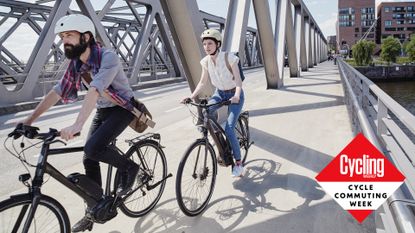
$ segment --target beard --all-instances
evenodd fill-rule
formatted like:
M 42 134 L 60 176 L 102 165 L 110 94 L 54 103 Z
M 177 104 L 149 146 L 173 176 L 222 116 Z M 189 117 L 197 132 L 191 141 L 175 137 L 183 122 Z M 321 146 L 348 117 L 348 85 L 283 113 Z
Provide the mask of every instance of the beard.
M 76 45 L 74 45 L 68 44 L 64 45 L 64 52 L 65 56 L 69 59 L 75 59 L 80 57 L 83 52 L 85 52 L 88 45 L 85 43 L 80 43 Z

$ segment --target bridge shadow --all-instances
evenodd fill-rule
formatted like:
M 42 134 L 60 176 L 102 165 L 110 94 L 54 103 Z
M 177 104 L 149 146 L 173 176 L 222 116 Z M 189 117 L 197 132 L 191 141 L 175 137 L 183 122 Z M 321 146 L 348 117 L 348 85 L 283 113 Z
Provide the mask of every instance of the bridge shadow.
M 134 228 L 134 232 L 148 232 L 171 233 L 196 232 L 229 232 L 242 223 L 248 214 L 249 210 L 249 203 L 244 198 L 234 195 L 230 195 L 211 202 L 207 208 L 215 211 L 205 212 L 198 216 L 192 217 L 185 216 L 177 205 L 176 199 L 174 198 L 159 203 L 153 211 L 147 215 L 140 218 L 137 222 Z M 115 233 L 119 231 L 114 231 L 111 233 Z
M 348 212 L 344 210 L 332 200 L 319 203 L 303 209 L 300 211 L 295 211 L 284 215 L 274 216 L 258 223 L 247 226 L 230 231 L 230 233 L 251 233 L 255 232 L 268 233 L 363 233 L 376 232 L 376 228 L 374 212 L 367 217 L 363 223 L 358 223 Z
M 252 139 L 255 143 L 254 145 L 271 153 L 308 169 L 318 173 L 334 158 L 329 155 L 304 146 L 288 140 L 279 137 L 253 127 L 250 127 L 250 131 Z
M 316 181 L 305 176 L 290 173 L 286 174 L 278 174 L 281 164 L 272 160 L 264 159 L 254 159 L 245 164 L 246 169 L 246 173 L 242 179 L 240 179 L 233 183 L 233 187 L 241 192 L 245 193 L 245 197 L 251 204 L 251 211 L 256 212 L 258 208 L 272 210 L 282 212 L 289 212 L 298 211 L 304 208 L 308 208 L 312 201 L 321 199 L 325 196 L 325 192 L 320 189 L 320 187 Z M 294 208 L 284 210 L 280 208 L 274 207 L 272 203 L 267 201 L 266 196 L 271 197 L 271 195 L 267 195 L 268 191 L 276 189 L 281 189 L 293 191 L 300 197 L 304 199 L 304 202 L 300 205 Z M 278 202 L 274 197 L 273 201 Z
M 293 174 L 289 174 L 283 175 L 277 174 L 281 165 L 271 160 L 263 159 L 256 159 L 247 162 L 246 167 L 247 171 L 243 178 L 233 182 L 233 187 L 243 193 L 243 197 L 236 195 L 231 195 L 211 201 L 205 212 L 198 216 L 190 217 L 184 215 L 178 206 L 175 198 L 169 199 L 158 204 L 155 209 L 147 215 L 140 218 L 136 223 L 134 227 L 134 232 L 184 233 L 205 233 L 228 232 L 237 231 L 240 225 L 245 222 L 250 214 L 260 213 L 264 210 L 269 210 L 278 214 L 284 214 L 305 211 L 310 207 L 310 201 L 322 199 L 326 194 L 318 188 L 318 184 L 313 180 L 304 176 Z M 304 202 L 300 205 L 294 208 L 287 210 L 277 208 L 272 204 L 282 203 L 282 199 L 272 198 L 273 203 L 267 201 L 266 197 L 271 197 L 268 192 L 275 189 L 281 189 L 290 190 L 297 193 L 299 197 L 303 198 Z M 274 231 L 266 231 L 268 228 L 258 225 L 260 232 L 276 232 Z M 121 231 L 112 231 L 112 233 L 117 233 Z M 268 213 L 265 215 L 261 215 L 263 219 Z
M 279 90 L 283 90 L 299 87 L 306 87 L 315 86 L 332 85 L 341 83 L 340 81 L 336 81 L 334 80 L 327 82 L 329 80 L 326 80 L 326 82 L 318 83 L 301 84 L 292 84 L 286 85 Z
M 287 106 L 271 108 L 261 109 L 249 110 L 249 113 L 250 117 L 255 117 L 267 115 L 278 114 L 293 112 L 303 111 L 321 108 L 325 108 L 344 105 L 343 101 L 339 101 L 340 97 L 338 100 L 322 102 L 317 103 L 303 104 L 299 105 Z M 303 91 L 294 91 L 294 90 L 291 92 L 297 92 L 299 93 Z M 333 98 L 337 98 L 335 97 L 333 96 Z

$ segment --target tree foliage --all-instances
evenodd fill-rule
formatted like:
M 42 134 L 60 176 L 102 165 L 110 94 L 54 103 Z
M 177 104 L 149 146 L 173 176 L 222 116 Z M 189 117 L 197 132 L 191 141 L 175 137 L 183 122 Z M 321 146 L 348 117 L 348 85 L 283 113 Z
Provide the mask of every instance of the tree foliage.
M 352 54 L 357 66 L 365 66 L 369 65 L 372 61 L 372 56 L 375 46 L 376 46 L 374 42 L 365 40 L 361 40 L 352 47 Z
M 411 36 L 411 39 L 409 43 L 407 44 L 405 49 L 407 54 L 412 62 L 415 62 L 415 34 Z
M 383 60 L 389 63 L 394 62 L 395 62 L 401 51 L 401 45 L 398 39 L 391 36 L 388 37 L 382 41 L 381 50 L 382 50 L 380 55 L 382 59 Z

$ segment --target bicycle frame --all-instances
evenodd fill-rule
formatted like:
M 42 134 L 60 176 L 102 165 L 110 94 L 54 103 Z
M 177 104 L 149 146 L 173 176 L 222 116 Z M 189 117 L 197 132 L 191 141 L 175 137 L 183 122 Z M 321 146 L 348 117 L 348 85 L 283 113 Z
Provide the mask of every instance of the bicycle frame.
M 48 156 L 52 155 L 61 154 L 65 154 L 79 152 L 83 152 L 84 147 L 74 147 L 62 148 L 50 149 L 50 145 L 52 142 L 45 141 L 42 146 L 31 187 L 29 191 L 33 196 L 32 204 L 29 210 L 28 217 L 23 228 L 23 232 L 27 232 L 32 221 L 41 197 L 41 188 L 43 184 L 43 177 L 46 172 L 48 174 L 60 183 L 78 195 L 85 200 L 88 206 L 94 206 L 99 203 L 80 188 L 70 181 L 66 177 L 47 161 Z M 108 168 L 106 186 L 104 196 L 110 196 L 110 189 L 112 174 L 112 170 L 113 166 L 109 165 Z M 109 144 L 115 146 L 115 140 Z
M 216 119 L 209 116 L 209 109 L 205 109 L 201 112 L 203 112 L 203 122 L 204 122 L 203 126 L 208 130 L 218 149 L 219 154 L 230 154 L 230 146 L 229 141 L 224 130 L 220 124 L 218 123 Z M 222 142 L 220 142 L 215 133 L 215 129 L 217 129 L 224 138 L 225 140 L 225 145 L 222 145 Z M 203 137 L 207 139 L 207 131 L 205 136 Z

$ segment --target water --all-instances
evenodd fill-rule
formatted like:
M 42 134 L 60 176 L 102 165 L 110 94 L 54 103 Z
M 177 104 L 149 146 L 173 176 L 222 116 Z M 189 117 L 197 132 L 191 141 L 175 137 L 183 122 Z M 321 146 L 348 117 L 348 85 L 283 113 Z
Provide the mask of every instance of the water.
M 415 115 L 415 81 L 406 81 L 404 82 L 377 82 L 376 84 L 384 91 L 396 101 L 406 109 L 414 115 Z
M 405 81 L 403 82 L 377 82 L 376 84 L 384 91 L 396 101 L 406 109 L 414 115 L 415 115 L 415 81 Z M 401 122 L 397 122 L 397 123 L 408 137 L 415 143 L 415 135 L 410 132 L 410 130 L 405 127 Z M 396 119 L 393 116 L 392 119 Z

